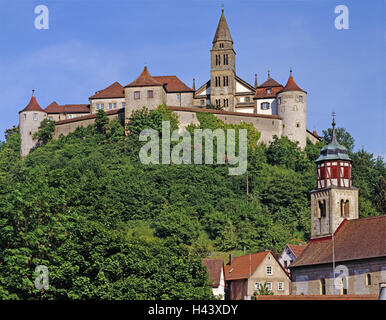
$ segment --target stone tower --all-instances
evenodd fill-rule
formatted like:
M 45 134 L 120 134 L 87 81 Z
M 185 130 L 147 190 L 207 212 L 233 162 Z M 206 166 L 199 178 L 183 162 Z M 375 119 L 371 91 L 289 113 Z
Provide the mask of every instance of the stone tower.
M 332 121 L 333 130 L 331 142 L 322 148 L 319 158 L 315 161 L 317 165 L 317 178 L 316 189 L 310 192 L 311 198 L 311 239 L 329 236 L 333 234 L 344 219 L 356 219 L 359 217 L 358 208 L 358 188 L 352 187 L 351 164 L 351 160 L 348 155 L 347 149 L 337 142 L 335 134 L 335 120 Z
M 298 142 L 300 147 L 304 149 L 306 145 L 306 98 L 307 92 L 303 90 L 296 84 L 292 75 L 292 69 L 290 72 L 290 76 L 285 87 L 277 93 L 278 111 L 278 115 L 282 118 L 283 124 L 283 135 L 288 137 L 291 141 Z
M 223 9 L 222 12 L 215 35 L 213 41 L 213 45 L 211 51 L 211 56 L 210 101 L 211 104 L 223 107 L 224 110 L 230 111 L 234 111 L 235 107 L 235 99 L 234 99 L 236 90 L 235 71 L 235 56 L 236 54 L 233 48 L 233 42 L 226 19 L 224 15 Z
M 21 143 L 20 153 L 22 157 L 26 157 L 32 148 L 36 147 L 37 141 L 32 138 L 33 134 L 38 131 L 40 126 L 40 122 L 46 118 L 47 118 L 47 113 L 41 108 L 36 100 L 35 96 L 32 93 L 32 98 L 28 104 L 23 110 L 19 111 L 19 126 Z

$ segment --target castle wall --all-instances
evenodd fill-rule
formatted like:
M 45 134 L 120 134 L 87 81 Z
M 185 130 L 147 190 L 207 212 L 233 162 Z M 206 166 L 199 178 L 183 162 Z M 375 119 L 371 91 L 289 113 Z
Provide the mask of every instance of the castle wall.
M 279 117 L 271 116 L 264 117 L 256 115 L 248 114 L 239 114 L 232 112 L 213 110 L 192 108 L 184 108 L 186 110 L 181 110 L 182 108 L 172 107 L 168 107 L 168 109 L 174 111 L 178 116 L 180 123 L 180 127 L 186 127 L 191 123 L 195 124 L 199 124 L 196 114 L 196 112 L 208 112 L 212 113 L 216 117 L 226 123 L 233 124 L 239 124 L 242 122 L 251 123 L 257 130 L 261 132 L 261 137 L 259 142 L 268 143 L 273 141 L 273 135 L 281 136 L 282 121 Z
M 92 114 L 94 115 L 90 115 L 80 118 L 71 119 L 62 121 L 56 122 L 55 127 L 55 131 L 53 135 L 55 139 L 59 138 L 61 134 L 66 135 L 74 131 L 79 127 L 86 127 L 94 123 L 96 118 L 96 114 Z M 122 119 L 124 115 L 123 111 L 119 112 L 120 111 L 116 112 L 106 113 L 106 114 L 110 121 L 118 118 L 118 117 Z

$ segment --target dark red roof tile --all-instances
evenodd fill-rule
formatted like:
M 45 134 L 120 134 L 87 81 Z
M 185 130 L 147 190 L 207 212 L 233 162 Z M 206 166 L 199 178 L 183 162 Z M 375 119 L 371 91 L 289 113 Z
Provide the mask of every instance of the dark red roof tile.
M 287 82 L 287 83 L 283 89 L 279 92 L 294 91 L 302 91 L 306 93 L 306 91 L 305 91 L 298 86 L 294 80 L 293 76 L 291 74 Z
M 167 92 L 194 92 L 194 90 L 181 81 L 177 76 L 153 76 L 152 78 L 159 82 L 163 84 Z
M 118 82 L 114 82 L 113 84 L 107 87 L 106 88 L 96 92 L 94 95 L 89 98 L 90 99 L 94 99 L 113 98 L 124 98 L 124 87 Z
M 136 80 L 125 86 L 126 87 L 135 87 L 154 86 L 162 86 L 164 85 L 160 82 L 154 79 L 150 74 L 146 66 L 145 66 L 142 72 Z
M 334 240 L 335 261 L 346 261 L 364 259 L 379 257 L 386 257 L 386 214 L 381 216 L 362 218 L 363 219 L 344 220 L 337 230 L 335 231 Z M 295 267 L 319 264 L 332 263 L 332 249 L 333 245 L 332 236 L 316 239 L 311 239 L 307 246 L 293 264 L 288 267 Z
M 28 104 L 23 110 L 19 111 L 19 113 L 26 111 L 39 111 L 44 112 L 46 111 L 42 109 L 38 103 L 35 97 L 36 96 L 32 96 Z
M 88 104 L 74 104 L 58 105 L 55 101 L 45 108 L 45 110 L 48 114 L 67 113 L 89 113 L 90 109 Z

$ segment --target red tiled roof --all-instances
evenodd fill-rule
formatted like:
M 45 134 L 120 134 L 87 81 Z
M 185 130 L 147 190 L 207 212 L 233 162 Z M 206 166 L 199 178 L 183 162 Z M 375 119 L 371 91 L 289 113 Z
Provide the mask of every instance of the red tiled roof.
M 90 109 L 88 104 L 72 104 L 58 105 L 55 101 L 45 108 L 45 110 L 48 114 L 67 113 L 89 113 Z
M 272 78 L 270 76 L 265 82 L 258 86 L 258 88 L 275 87 L 283 87 L 282 84 L 279 83 Z
M 334 243 L 335 261 L 347 261 L 380 257 L 386 257 L 386 215 L 349 220 L 344 220 L 335 232 L 334 239 Z M 290 269 L 294 267 L 330 263 L 332 263 L 332 251 L 333 245 L 332 236 L 311 240 L 296 261 L 289 266 Z
M 161 83 L 165 86 L 167 92 L 194 92 L 194 90 L 181 81 L 177 76 L 153 76 L 152 78 Z
M 261 263 L 266 256 L 271 252 L 269 251 L 263 251 L 265 252 L 260 252 L 252 254 L 249 254 L 234 258 L 234 259 L 231 265 L 229 264 L 225 265 L 225 280 L 231 280 L 246 279 L 250 277 Z
M 267 93 L 267 91 L 268 87 L 258 87 L 255 94 L 254 99 L 271 98 L 275 98 L 277 93 L 281 91 L 283 87 L 281 86 L 277 87 L 271 87 L 271 93 Z
M 37 101 L 35 97 L 36 96 L 32 96 L 28 104 L 23 110 L 19 111 L 19 113 L 26 111 L 38 111 L 45 112 L 45 110 L 43 110 L 37 102 Z
M 295 257 L 299 257 L 302 252 L 306 247 L 306 245 L 298 245 L 288 244 L 288 246 L 291 250 L 295 256 Z
M 216 288 L 219 286 L 221 277 L 221 272 L 223 272 L 224 262 L 222 259 L 203 259 L 203 264 L 207 267 L 209 275 L 209 279 L 213 282 L 212 288 Z
M 154 79 L 150 74 L 146 66 L 145 66 L 142 72 L 136 80 L 125 86 L 126 87 L 135 87 L 154 86 L 162 86 L 164 85 L 160 82 Z
M 92 96 L 88 99 L 92 99 L 111 98 L 124 98 L 124 89 L 122 85 L 118 82 L 114 82 L 114 83 L 104 89 L 98 91 Z
M 298 86 L 294 80 L 293 76 L 291 74 L 287 82 L 287 83 L 283 89 L 279 92 L 294 91 L 302 91 L 306 93 L 306 91 L 305 91 Z

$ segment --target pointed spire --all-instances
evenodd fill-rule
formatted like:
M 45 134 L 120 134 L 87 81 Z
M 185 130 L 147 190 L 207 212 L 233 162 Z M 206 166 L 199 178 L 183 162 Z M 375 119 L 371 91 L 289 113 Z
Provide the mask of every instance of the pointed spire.
M 218 25 L 214 38 L 212 42 L 214 43 L 220 41 L 229 41 L 233 43 L 233 41 L 230 32 L 224 13 L 223 9 L 222 8 L 222 12 Z
M 192 88 L 195 92 L 196 89 L 195 88 L 195 78 L 193 78 L 193 84 Z
M 333 121 L 332 122 L 332 135 L 331 142 L 335 142 L 337 141 L 336 138 L 335 125 L 336 127 L 335 119 L 335 115 L 336 115 L 334 111 L 332 114 Z
M 255 75 L 255 81 L 254 85 L 255 89 L 258 87 L 257 74 L 256 72 Z

